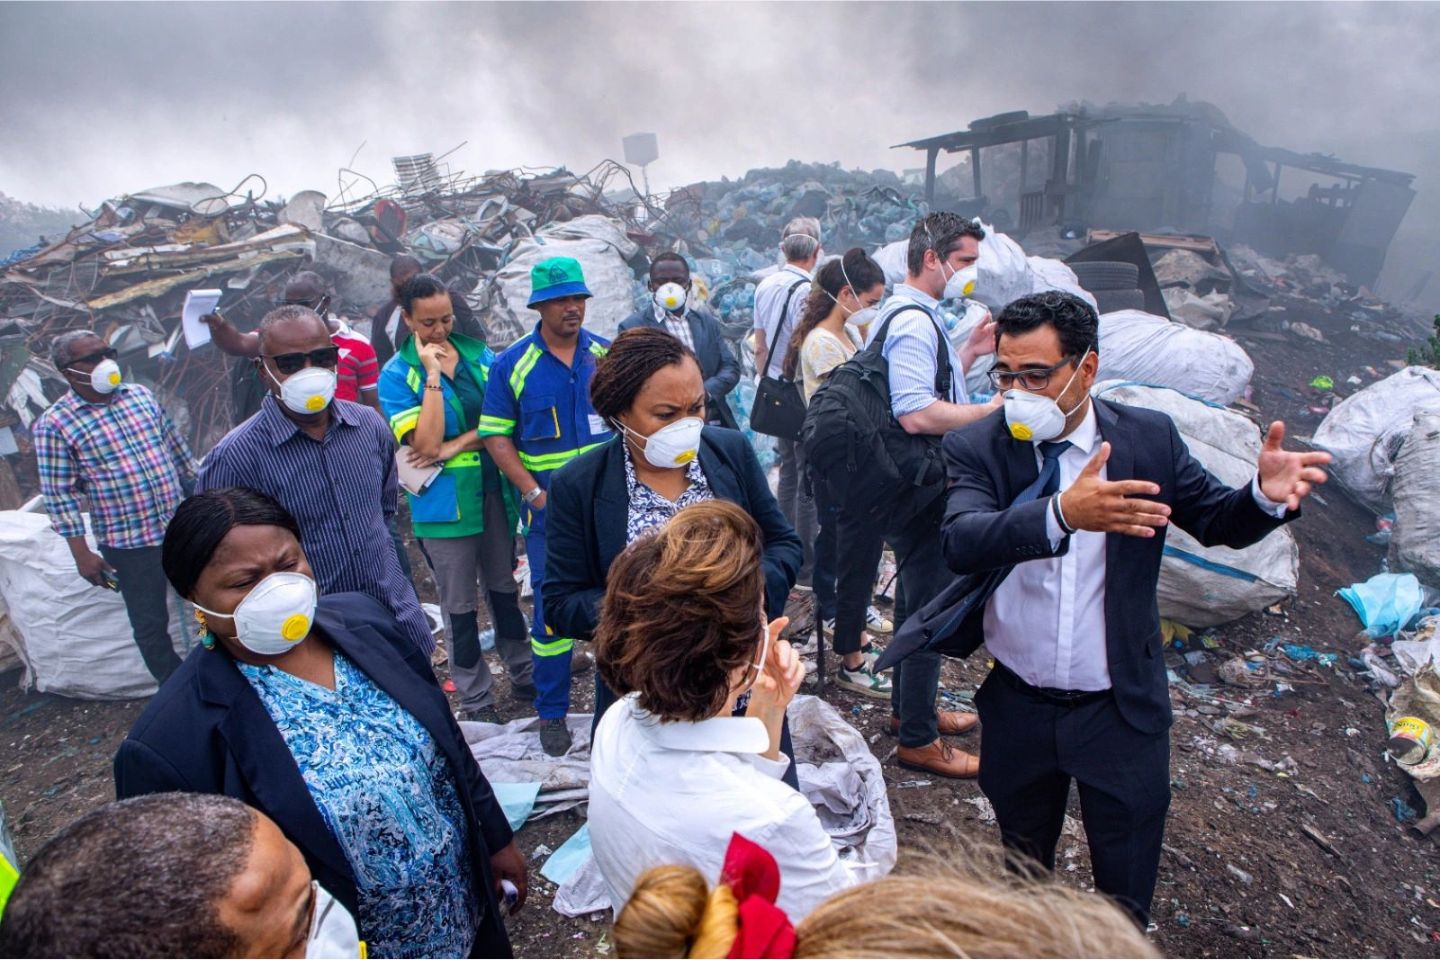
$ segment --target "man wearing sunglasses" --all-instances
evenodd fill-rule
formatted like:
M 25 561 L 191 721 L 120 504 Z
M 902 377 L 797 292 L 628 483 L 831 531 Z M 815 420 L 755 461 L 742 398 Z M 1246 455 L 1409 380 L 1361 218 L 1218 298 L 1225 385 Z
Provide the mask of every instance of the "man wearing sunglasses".
M 380 412 L 378 397 L 379 366 L 375 352 L 368 339 L 354 330 L 346 320 L 329 312 L 333 302 L 326 280 L 312 271 L 300 271 L 288 282 L 277 306 L 304 306 L 325 319 L 330 332 L 330 339 L 338 349 L 336 398 L 365 404 Z M 259 335 L 255 332 L 242 333 L 217 312 L 200 318 L 211 328 L 213 343 L 228 355 L 254 359 L 259 355 Z
M 151 391 L 141 385 L 124 383 L 115 350 L 93 332 L 83 330 L 62 333 L 50 343 L 51 361 L 72 388 L 37 419 L 32 430 L 42 493 L 54 530 L 67 541 L 81 577 L 98 587 L 118 588 L 125 603 L 135 641 L 148 670 L 162 683 L 180 663 L 169 636 L 168 586 L 159 558 L 165 528 L 195 477 L 195 462 L 188 445 Z M 98 556 L 87 544 L 81 508 L 81 493 L 88 499 L 91 527 L 100 550 Z
M 1313 484 L 1324 482 L 1329 454 L 1285 452 L 1283 423 L 1271 423 L 1258 450 L 1256 475 L 1238 490 L 1223 485 L 1192 456 L 1172 422 L 1162 413 L 1090 397 L 1098 366 L 1098 319 L 1093 308 L 1071 294 L 1048 292 L 1013 301 L 997 317 L 998 352 L 992 379 L 1003 394 L 1003 411 L 947 433 L 942 446 L 949 481 L 942 537 L 945 562 L 958 575 L 1001 573 L 1003 580 L 959 629 L 958 653 L 985 645 L 995 664 L 974 698 L 982 723 L 979 785 L 994 807 L 1003 842 L 1052 869 L 1073 778 L 1077 785 L 1096 888 L 1128 908 L 1143 927 L 1149 919 L 1170 794 L 1168 729 L 1172 718 L 1156 595 L 1167 526 L 1175 523 L 1203 544 L 1243 549 L 1294 518 Z
M 370 407 L 334 398 L 339 354 L 324 320 L 307 307 L 287 304 L 265 315 L 258 329 L 257 376 L 269 389 L 258 413 L 229 432 L 206 457 L 197 485 L 201 491 L 243 486 L 265 493 L 280 502 L 299 522 L 302 545 L 322 594 L 351 591 L 368 594 L 391 610 L 401 628 L 425 654 L 433 651 L 434 640 L 390 530 L 398 503 L 396 445 L 386 421 Z

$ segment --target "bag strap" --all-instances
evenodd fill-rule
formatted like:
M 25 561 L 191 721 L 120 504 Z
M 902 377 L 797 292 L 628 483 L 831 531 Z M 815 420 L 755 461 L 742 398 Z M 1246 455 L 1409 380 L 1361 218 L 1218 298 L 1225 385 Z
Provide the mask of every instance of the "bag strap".
M 761 372 L 762 377 L 768 375 L 768 370 L 775 359 L 774 352 L 781 332 L 784 328 L 788 315 L 789 307 L 795 291 L 804 284 L 814 282 L 802 278 L 794 283 L 786 292 L 781 315 L 767 352 L 767 363 L 766 370 Z M 782 362 L 782 375 L 783 373 L 783 360 Z
M 885 319 L 869 345 L 879 352 L 882 347 L 892 321 L 903 312 L 916 311 L 924 313 L 931 322 L 937 334 L 937 358 L 936 377 L 934 386 L 938 396 L 948 399 L 953 384 L 952 367 L 949 356 L 950 352 L 946 335 L 930 312 L 916 304 L 906 304 L 892 311 Z

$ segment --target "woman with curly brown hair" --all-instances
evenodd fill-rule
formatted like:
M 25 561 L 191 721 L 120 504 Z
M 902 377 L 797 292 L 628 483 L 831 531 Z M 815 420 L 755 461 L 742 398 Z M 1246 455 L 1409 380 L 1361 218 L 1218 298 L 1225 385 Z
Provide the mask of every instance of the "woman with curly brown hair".
M 684 508 L 664 527 L 628 547 L 611 569 L 596 638 L 597 666 L 608 685 L 622 697 L 599 722 L 592 747 L 589 823 L 594 856 L 616 907 L 625 903 L 640 872 L 667 863 L 689 864 L 715 881 L 731 834 L 738 832 L 771 850 L 786 876 L 779 905 L 797 918 L 834 892 L 883 873 L 882 865 L 840 860 L 809 801 L 781 781 L 790 760 L 780 750 L 785 709 L 804 677 L 803 663 L 780 635 L 786 620 L 765 621 L 760 529 L 745 510 L 715 499 Z M 731 715 L 739 698 L 749 693 L 743 716 Z

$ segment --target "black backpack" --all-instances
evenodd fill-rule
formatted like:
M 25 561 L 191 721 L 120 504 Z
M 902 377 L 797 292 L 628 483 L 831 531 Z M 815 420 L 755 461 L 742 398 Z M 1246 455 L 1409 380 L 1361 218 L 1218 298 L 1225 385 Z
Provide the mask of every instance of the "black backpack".
M 850 359 L 834 368 L 809 402 L 800 436 L 810 481 L 817 495 L 843 510 L 898 525 L 921 510 L 943 492 L 945 476 L 939 437 L 907 434 L 892 413 L 887 361 L 881 352 L 893 319 L 906 310 L 926 311 L 917 306 L 903 306 L 888 315 L 870 344 Z M 942 328 L 935 323 L 938 341 L 935 389 L 937 396 L 948 397 L 953 382 L 948 340 Z

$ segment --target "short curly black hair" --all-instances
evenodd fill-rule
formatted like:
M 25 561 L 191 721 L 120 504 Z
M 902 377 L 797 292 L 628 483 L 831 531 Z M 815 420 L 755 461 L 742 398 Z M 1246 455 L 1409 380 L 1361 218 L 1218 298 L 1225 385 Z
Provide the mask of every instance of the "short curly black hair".
M 1095 310 L 1083 300 L 1071 294 L 1058 291 L 1049 291 L 1021 298 L 1007 305 L 996 318 L 997 345 L 1001 338 L 1027 333 L 1045 325 L 1053 326 L 1058 334 L 1063 355 L 1078 359 L 1088 350 L 1098 354 L 1098 316 Z
M 9 900 L 0 927 L 0 957 L 228 957 L 242 955 L 245 946 L 219 916 L 218 904 L 249 863 L 257 821 L 254 811 L 238 800 L 221 795 L 164 792 L 111 803 L 77 820 L 50 841 L 28 862 Z
M 665 367 L 681 363 L 687 358 L 699 364 L 694 353 L 677 338 L 666 331 L 654 326 L 640 326 L 622 332 L 613 341 L 606 355 L 598 361 L 590 386 L 591 405 L 598 416 L 608 422 L 630 410 L 637 396 L 651 376 Z

